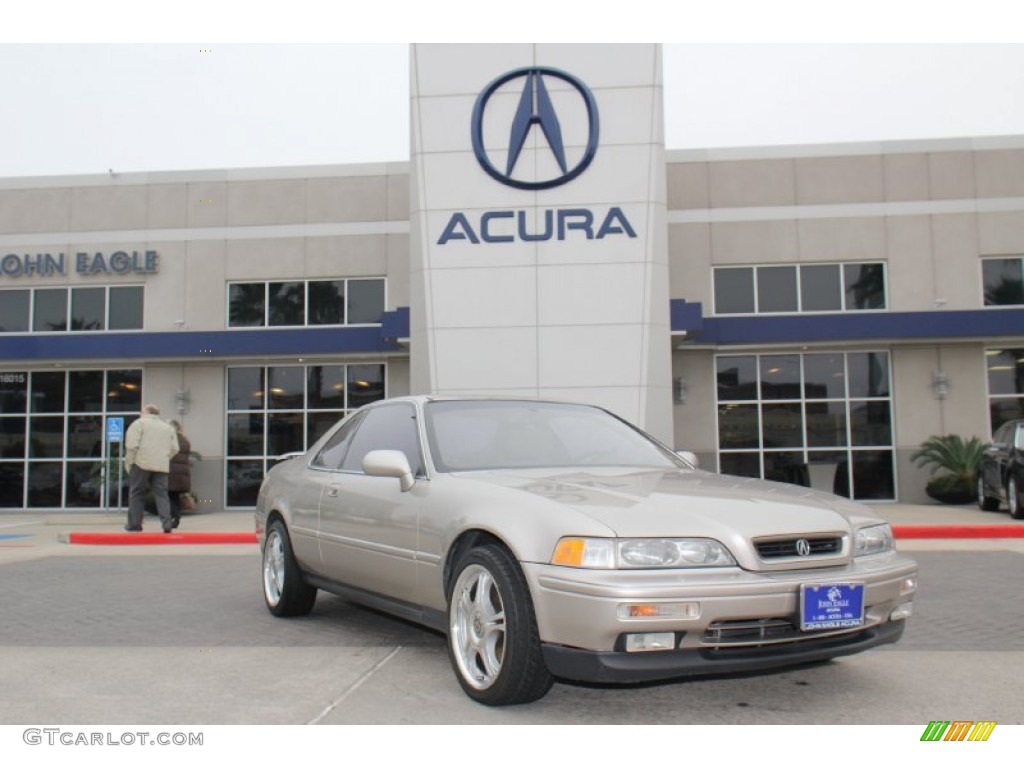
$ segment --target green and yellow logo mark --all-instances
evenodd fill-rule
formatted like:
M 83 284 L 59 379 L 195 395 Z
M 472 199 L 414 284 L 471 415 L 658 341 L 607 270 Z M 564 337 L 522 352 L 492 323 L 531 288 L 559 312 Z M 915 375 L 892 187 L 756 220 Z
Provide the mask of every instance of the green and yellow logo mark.
M 931 721 L 926 728 L 920 740 L 925 741 L 987 741 L 998 722 L 995 721 Z

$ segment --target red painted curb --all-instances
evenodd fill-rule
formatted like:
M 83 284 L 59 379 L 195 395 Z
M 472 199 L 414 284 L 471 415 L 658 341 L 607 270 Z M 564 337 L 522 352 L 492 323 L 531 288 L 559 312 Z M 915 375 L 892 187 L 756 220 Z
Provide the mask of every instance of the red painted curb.
M 899 539 L 979 539 L 1002 538 L 1024 538 L 1024 525 L 898 525 L 892 527 L 894 536 Z
M 113 545 L 223 544 L 255 544 L 257 541 L 255 533 L 235 532 L 174 532 L 167 534 L 160 532 L 68 532 L 63 538 L 68 544 Z

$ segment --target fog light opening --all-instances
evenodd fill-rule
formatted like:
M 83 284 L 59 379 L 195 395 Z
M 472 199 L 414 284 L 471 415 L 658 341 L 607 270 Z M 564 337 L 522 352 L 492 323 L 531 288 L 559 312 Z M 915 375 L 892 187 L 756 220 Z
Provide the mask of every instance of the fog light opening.
M 675 643 L 675 635 L 671 632 L 666 632 L 662 633 L 657 633 L 627 634 L 625 646 L 627 652 L 643 652 L 673 650 Z
M 912 615 L 913 609 L 913 604 L 908 602 L 900 605 L 893 609 L 889 617 L 890 620 L 903 620 L 908 618 Z
M 917 589 L 917 579 L 914 577 L 909 577 L 902 580 L 900 584 L 900 596 L 904 596 L 910 594 L 915 593 Z

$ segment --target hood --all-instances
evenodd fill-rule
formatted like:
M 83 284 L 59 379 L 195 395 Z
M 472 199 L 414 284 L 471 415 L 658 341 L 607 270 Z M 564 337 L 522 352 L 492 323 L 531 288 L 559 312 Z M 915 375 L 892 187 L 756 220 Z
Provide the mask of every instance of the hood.
M 848 562 L 852 554 L 852 531 L 865 524 L 883 521 L 868 508 L 833 495 L 793 485 L 687 470 L 656 470 L 629 468 L 495 470 L 470 473 L 474 480 L 495 484 L 566 505 L 604 524 L 619 537 L 707 537 L 724 543 L 744 567 L 765 566 L 756 555 L 756 543 L 765 541 L 825 537 L 840 538 L 841 552 L 825 561 L 814 557 L 814 567 Z

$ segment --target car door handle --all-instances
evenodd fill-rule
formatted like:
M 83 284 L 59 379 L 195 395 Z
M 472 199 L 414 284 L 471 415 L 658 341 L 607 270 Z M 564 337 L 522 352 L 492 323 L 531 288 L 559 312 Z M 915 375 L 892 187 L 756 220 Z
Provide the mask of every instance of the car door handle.
M 338 497 L 339 493 L 339 488 L 336 486 L 332 486 L 327 489 L 327 496 L 333 498 Z

